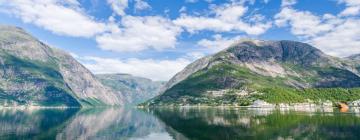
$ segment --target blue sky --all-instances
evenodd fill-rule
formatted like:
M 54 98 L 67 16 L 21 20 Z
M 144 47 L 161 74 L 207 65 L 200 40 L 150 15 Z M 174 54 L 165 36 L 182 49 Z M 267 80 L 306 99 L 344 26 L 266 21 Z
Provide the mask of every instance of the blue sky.
M 295 40 L 309 43 L 331 55 L 343 57 L 360 52 L 360 4 L 360 0 L 229 0 L 11 0 L 0 0 L 0 23 L 22 27 L 40 40 L 50 45 L 64 50 L 70 53 L 85 66 L 95 73 L 128 73 L 157 80 L 167 80 L 190 63 L 200 57 L 218 52 L 237 40 L 248 38 L 267 40 Z

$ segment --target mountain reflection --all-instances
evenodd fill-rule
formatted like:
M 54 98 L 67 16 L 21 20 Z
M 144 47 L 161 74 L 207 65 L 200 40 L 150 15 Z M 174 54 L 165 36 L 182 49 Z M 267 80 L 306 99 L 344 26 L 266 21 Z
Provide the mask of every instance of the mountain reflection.
M 0 139 L 62 139 L 66 140 L 81 139 L 140 139 L 172 139 L 163 126 L 164 126 L 157 118 L 144 112 L 132 109 L 118 108 L 98 108 L 96 109 L 50 109 L 20 110 L 4 109 L 0 110 Z
M 77 109 L 56 109 L 52 110 L 46 109 L 27 109 L 23 110 L 17 109 L 0 109 L 0 139 L 55 139 L 57 132 L 63 128 L 66 122 L 71 119 L 74 114 L 79 110 Z
M 360 118 L 351 113 L 325 112 L 302 112 L 259 109 L 232 109 L 210 108 L 206 109 L 194 108 L 159 108 L 154 110 L 154 114 L 167 125 L 177 132 L 190 139 L 201 140 L 212 140 L 249 139 L 358 139 L 360 136 Z
M 68 123 L 64 130 L 58 134 L 57 138 L 60 139 L 123 139 L 136 138 L 140 139 L 148 136 L 161 134 L 165 132 L 161 124 L 155 117 L 133 109 L 117 108 L 108 108 L 106 109 L 97 109 L 81 110 L 70 123 Z
M 308 112 L 302 112 L 287 110 L 255 109 L 234 108 L 230 109 L 218 108 L 156 108 L 139 110 L 126 108 L 96 108 L 94 109 L 25 109 L 21 110 L 17 109 L 0 109 L 0 139 L 42 139 L 47 140 L 51 139 L 68 140 L 120 139 L 121 140 L 187 140 L 200 140 L 255 139 L 357 139 L 360 135 L 360 117 L 355 113 L 341 113 L 333 110 Z M 360 112 L 355 110 L 351 112 Z

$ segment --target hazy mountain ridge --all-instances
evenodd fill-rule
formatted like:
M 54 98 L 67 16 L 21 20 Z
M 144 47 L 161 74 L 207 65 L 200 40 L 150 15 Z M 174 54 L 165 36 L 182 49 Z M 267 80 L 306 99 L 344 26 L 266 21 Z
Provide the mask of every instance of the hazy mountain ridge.
M 96 76 L 104 85 L 109 87 L 115 92 L 123 96 L 129 104 L 136 104 L 141 103 L 150 99 L 158 95 L 165 82 L 159 81 L 153 81 L 150 79 L 134 76 L 127 74 L 97 74 Z
M 356 54 L 352 55 L 344 58 L 346 59 L 354 61 L 359 61 L 360 59 L 360 54 Z
M 122 97 L 113 93 L 109 88 L 105 87 L 97 80 L 93 74 L 68 54 L 58 49 L 50 47 L 30 35 L 23 30 L 22 29 L 10 26 L 0 25 L 0 90 L 1 88 L 0 105 L 3 106 L 31 105 L 42 106 L 68 106 L 121 105 L 123 104 Z
M 280 102 L 289 100 L 289 102 L 304 102 L 310 98 L 310 100 L 319 100 L 321 97 L 313 97 L 314 93 L 322 94 L 324 89 L 331 89 L 331 96 L 325 95 L 324 100 L 343 101 L 347 101 L 360 99 L 360 93 L 356 87 L 360 87 L 359 67 L 359 63 L 352 60 L 333 57 L 325 54 L 317 48 L 304 43 L 292 41 L 276 41 L 249 40 L 238 42 L 226 49 L 216 54 L 202 58 L 189 65 L 182 71 L 177 74 L 167 83 L 163 93 L 155 99 L 148 103 L 152 104 L 196 104 L 198 103 L 209 104 L 216 102 L 215 104 L 248 104 L 257 99 L 267 99 L 271 102 Z M 338 96 L 343 94 L 345 98 L 341 97 L 332 98 L 332 96 Z M 302 92 L 311 93 L 313 94 L 302 94 Z M 294 98 L 299 100 L 290 101 Z M 279 98 L 281 100 L 274 100 Z

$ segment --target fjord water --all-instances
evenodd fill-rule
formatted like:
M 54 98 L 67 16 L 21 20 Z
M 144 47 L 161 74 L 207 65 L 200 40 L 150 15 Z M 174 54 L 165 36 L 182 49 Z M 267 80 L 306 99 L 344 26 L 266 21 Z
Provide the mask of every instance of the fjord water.
M 360 139 L 360 116 L 355 109 L 345 113 L 334 110 L 300 111 L 278 110 L 243 108 L 167 108 L 145 109 L 113 108 L 98 108 L 96 109 L 21 109 L 0 109 L 0 139 L 64 139 L 68 140 L 77 139 L 127 139 L 140 140 L 144 139 L 163 140 L 186 140 L 188 139 L 201 140 L 258 139 L 345 139 Z

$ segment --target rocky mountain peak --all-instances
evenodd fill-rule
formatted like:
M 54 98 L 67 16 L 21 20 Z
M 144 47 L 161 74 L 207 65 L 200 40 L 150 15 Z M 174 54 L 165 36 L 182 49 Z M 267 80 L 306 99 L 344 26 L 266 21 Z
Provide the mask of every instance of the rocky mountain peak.
M 53 49 L 48 46 L 35 38 L 28 33 L 24 30 L 22 28 L 4 25 L 0 25 L 0 47 L 5 51 L 10 54 L 18 57 L 23 59 L 27 59 L 39 61 L 47 61 L 51 60 L 51 56 L 53 53 L 53 51 L 57 51 L 57 49 Z
M 247 40 L 245 41 L 237 42 L 227 49 L 225 51 L 234 55 L 239 61 L 244 62 L 272 61 L 283 62 L 290 62 L 299 64 L 304 65 L 311 65 L 315 63 L 323 61 L 327 61 L 328 56 L 323 53 L 318 49 L 308 44 L 294 41 L 288 41 L 284 40 L 280 41 L 275 41 L 253 40 Z
M 26 41 L 33 40 L 35 39 L 26 32 L 26 31 L 21 28 L 13 26 L 3 25 L 0 24 L 0 28 L 2 35 L 0 38 L 2 42 L 2 43 L 6 41 L 9 42 L 14 42 Z

